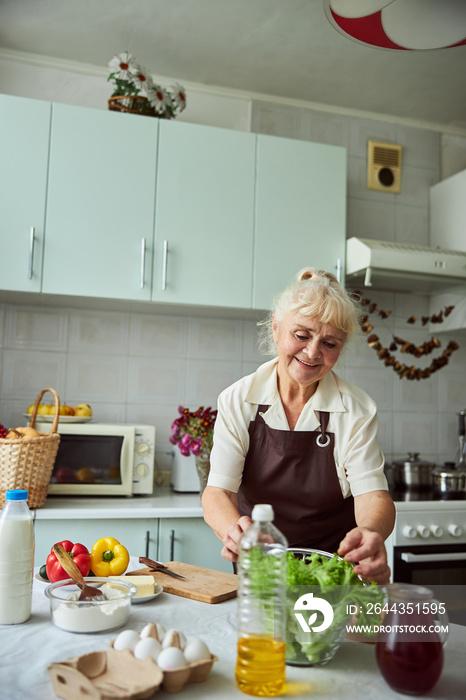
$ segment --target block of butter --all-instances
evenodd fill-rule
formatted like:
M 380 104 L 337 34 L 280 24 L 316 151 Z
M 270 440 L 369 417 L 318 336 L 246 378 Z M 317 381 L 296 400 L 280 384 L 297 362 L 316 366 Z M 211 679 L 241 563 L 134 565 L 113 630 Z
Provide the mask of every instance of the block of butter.
M 144 597 L 152 595 L 155 593 L 155 579 L 150 575 L 143 575 L 133 576 L 127 575 L 129 576 L 114 576 L 106 582 L 109 587 L 118 588 L 118 579 L 135 585 L 138 590 L 134 597 Z

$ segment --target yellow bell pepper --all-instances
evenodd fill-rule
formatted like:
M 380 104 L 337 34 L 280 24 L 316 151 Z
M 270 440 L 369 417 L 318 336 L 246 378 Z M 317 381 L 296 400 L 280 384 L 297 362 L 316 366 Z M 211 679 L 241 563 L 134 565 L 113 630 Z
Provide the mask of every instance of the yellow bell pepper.
M 105 537 L 100 539 L 93 545 L 90 556 L 90 565 L 91 571 L 98 577 L 119 576 L 125 573 L 128 566 L 130 558 L 128 551 L 119 541 L 111 537 Z

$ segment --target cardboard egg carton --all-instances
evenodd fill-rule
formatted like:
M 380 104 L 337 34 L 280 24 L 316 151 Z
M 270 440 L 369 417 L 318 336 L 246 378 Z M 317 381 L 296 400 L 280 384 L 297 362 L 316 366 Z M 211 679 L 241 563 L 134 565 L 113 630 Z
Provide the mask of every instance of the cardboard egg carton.
M 58 663 L 51 664 L 48 668 L 54 692 L 57 696 L 66 700 L 114 700 L 115 696 L 122 700 L 143 700 L 151 697 L 161 687 L 165 692 L 174 693 L 181 691 L 187 683 L 202 682 L 206 680 L 217 657 L 212 654 L 210 659 L 193 661 L 186 666 L 175 670 L 162 671 L 153 659 L 149 658 L 142 660 L 135 658 L 129 649 L 118 651 L 111 649 L 107 651 L 93 652 Z
M 185 667 L 174 670 L 162 670 L 163 675 L 162 688 L 165 692 L 175 693 L 181 691 L 187 683 L 197 683 L 204 682 L 207 678 L 212 668 L 213 664 L 218 658 L 212 654 L 210 659 L 192 661 Z
M 189 662 L 186 666 L 170 670 L 162 669 L 163 674 L 162 687 L 165 692 L 180 692 L 187 683 L 197 682 L 204 682 L 207 678 L 217 657 L 211 654 L 209 659 L 200 659 Z M 148 635 L 159 641 L 156 624 L 150 622 L 148 626 L 149 630 Z M 173 631 L 173 645 L 181 649 L 179 633 Z M 110 645 L 113 648 L 115 640 L 111 640 Z M 156 661 L 150 660 L 156 665 Z
M 59 663 L 53 663 L 47 667 L 52 683 L 54 693 L 65 700 L 112 700 L 116 697 L 126 700 L 141 700 L 151 697 L 159 688 L 163 680 L 163 673 L 151 659 L 138 660 L 127 650 L 119 651 L 109 650 L 88 653 Z

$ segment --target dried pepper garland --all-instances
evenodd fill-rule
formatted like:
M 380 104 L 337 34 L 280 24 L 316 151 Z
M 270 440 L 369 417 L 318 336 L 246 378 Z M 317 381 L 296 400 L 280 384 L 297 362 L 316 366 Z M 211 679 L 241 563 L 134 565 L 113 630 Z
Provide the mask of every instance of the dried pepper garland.
M 437 314 L 433 314 L 430 316 L 421 316 L 422 325 L 425 326 L 428 322 L 435 323 L 443 323 L 444 318 L 448 317 L 455 307 L 451 305 L 446 307 Z M 368 313 L 370 314 L 374 313 L 377 308 L 377 304 L 366 298 L 360 298 L 360 293 L 355 291 L 355 296 L 359 298 L 361 306 L 368 306 Z M 391 311 L 387 311 L 379 309 L 377 313 L 382 319 L 386 319 L 391 315 Z M 413 324 L 417 322 L 417 318 L 413 315 L 408 318 L 406 322 L 409 324 Z
M 360 325 L 364 334 L 368 336 L 367 341 L 369 346 L 376 351 L 379 359 L 384 362 L 384 366 L 391 367 L 402 378 L 413 380 L 418 380 L 427 378 L 447 364 L 452 353 L 460 347 L 455 341 L 450 341 L 440 356 L 434 358 L 429 366 L 424 368 L 418 367 L 398 361 L 392 353 L 396 351 L 406 354 L 410 354 L 417 358 L 428 355 L 441 346 L 441 342 L 434 337 L 418 346 L 397 336 L 393 336 L 393 340 L 388 349 L 381 344 L 378 336 L 373 332 L 373 326 L 369 321 L 369 314 L 376 312 L 377 304 L 363 298 L 360 303 L 364 306 L 368 306 L 368 313 L 362 317 Z M 437 314 L 422 318 L 422 326 L 429 322 L 440 323 L 450 314 L 454 307 L 448 306 Z M 378 315 L 384 320 L 390 316 L 392 311 L 378 310 Z M 411 316 L 406 323 L 415 324 L 416 316 Z
M 430 354 L 434 349 L 440 347 L 441 343 L 437 338 L 433 337 L 428 341 L 426 341 L 420 346 L 416 346 L 412 343 L 401 338 L 394 336 L 393 341 L 389 347 L 389 350 L 393 351 L 398 350 L 402 353 L 408 353 L 413 355 L 417 358 L 421 357 L 421 356 Z
M 437 314 L 433 314 L 430 316 L 422 316 L 421 318 L 423 327 L 429 322 L 434 323 L 442 323 L 445 318 L 449 316 L 451 312 L 454 308 L 454 306 L 447 306 Z M 416 316 L 412 316 L 407 319 L 407 323 L 412 324 L 416 323 Z

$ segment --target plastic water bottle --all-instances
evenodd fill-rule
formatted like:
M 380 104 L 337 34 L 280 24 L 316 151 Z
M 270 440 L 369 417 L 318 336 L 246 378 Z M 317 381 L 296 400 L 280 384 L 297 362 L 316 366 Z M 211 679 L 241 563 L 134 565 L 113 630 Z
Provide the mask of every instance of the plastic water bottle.
M 28 620 L 31 614 L 31 606 L 34 563 L 34 533 L 32 515 L 27 504 L 28 491 L 20 489 L 6 491 L 5 498 L 5 504 L 0 514 L 0 624 L 15 624 L 22 623 Z
M 252 514 L 253 524 L 244 533 L 240 541 L 238 564 L 239 585 L 238 590 L 238 637 L 236 675 L 236 683 L 241 691 L 250 695 L 265 697 L 273 697 L 283 692 L 286 677 L 285 662 L 286 634 L 286 563 L 287 541 L 283 534 L 272 524 L 274 515 L 272 506 L 265 504 L 255 505 Z

